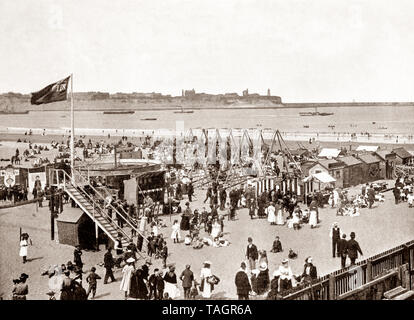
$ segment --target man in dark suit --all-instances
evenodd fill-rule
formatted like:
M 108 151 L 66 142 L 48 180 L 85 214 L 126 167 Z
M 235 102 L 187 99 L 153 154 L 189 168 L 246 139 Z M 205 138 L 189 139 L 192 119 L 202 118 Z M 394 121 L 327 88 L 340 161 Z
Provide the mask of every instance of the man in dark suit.
M 104 256 L 104 266 L 106 270 L 106 272 L 104 278 L 104 284 L 107 284 L 109 277 L 111 280 L 111 282 L 114 282 L 115 280 L 112 269 L 114 266 L 115 265 L 113 257 L 111 252 L 112 250 L 112 248 L 110 246 Z
M 182 273 L 180 277 L 181 282 L 182 280 L 182 284 L 184 291 L 184 298 L 186 299 L 190 299 L 190 292 L 194 279 L 194 275 L 192 271 L 190 269 L 190 265 L 186 265 L 186 268 Z
M 249 237 L 248 240 L 248 244 L 246 252 L 246 257 L 249 261 L 250 271 L 256 269 L 256 261 L 258 258 L 258 252 L 257 248 L 253 243 L 253 241 L 251 237 Z
M 342 234 L 342 239 L 339 239 L 337 244 L 337 248 L 339 255 L 341 258 L 341 268 L 345 268 L 346 263 L 347 251 L 347 245 L 346 234 Z
M 362 255 L 363 255 L 362 251 L 360 248 L 359 244 L 355 239 L 355 233 L 353 232 L 352 231 L 350 235 L 351 239 L 347 241 L 347 249 L 349 257 L 351 261 L 351 265 L 355 265 L 355 262 L 358 257 L 358 252 Z
M 334 259 L 336 257 L 335 252 L 336 251 L 338 257 L 340 256 L 339 253 L 338 242 L 340 239 L 340 229 L 338 226 L 337 222 L 335 222 L 332 227 L 330 233 L 330 235 L 332 239 L 332 255 Z
M 187 191 L 188 199 L 189 202 L 192 202 L 192 197 L 194 193 L 194 188 L 191 180 L 190 183 L 189 183 Z
M 242 261 L 240 270 L 236 273 L 235 280 L 235 284 L 237 289 L 237 293 L 239 300 L 249 300 L 249 293 L 251 290 L 251 286 L 248 277 L 246 273 L 246 264 Z

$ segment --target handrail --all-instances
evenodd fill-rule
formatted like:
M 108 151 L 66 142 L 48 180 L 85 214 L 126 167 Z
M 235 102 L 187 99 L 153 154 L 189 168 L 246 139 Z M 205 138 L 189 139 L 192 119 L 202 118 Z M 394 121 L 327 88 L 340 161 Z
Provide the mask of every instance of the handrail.
M 86 195 L 94 202 L 97 203 L 100 210 L 100 213 L 104 215 L 107 219 L 112 222 L 112 218 L 108 216 L 105 212 L 105 210 L 102 210 L 101 205 L 86 192 L 83 187 L 79 186 L 76 182 L 74 183 L 72 182 L 75 186 L 81 188 Z M 126 219 L 121 214 L 117 213 L 123 218 L 138 234 L 142 236 L 144 240 L 149 241 L 146 237 L 142 235 L 140 231 L 135 227 Z M 88 184 L 95 193 L 96 194 L 100 196 L 105 203 L 105 199 L 92 185 Z M 119 229 L 129 240 L 130 238 L 125 232 L 122 228 L 121 228 L 115 223 L 112 224 L 115 225 L 116 229 Z M 63 173 L 68 176 L 69 181 L 72 181 L 72 177 L 70 176 L 65 172 Z M 110 204 L 109 204 L 112 209 L 116 212 L 118 211 Z M 81 178 L 85 180 L 85 179 L 82 175 Z
M 410 241 L 385 251 L 381 253 L 370 257 L 355 264 L 355 265 L 340 269 L 320 277 L 312 283 L 312 287 L 321 285 L 328 280 L 330 276 L 334 276 L 335 278 L 344 276 L 354 269 L 358 267 L 365 268 L 365 270 L 368 265 L 368 261 L 373 262 L 377 261 L 388 256 L 390 256 L 402 251 L 406 248 L 409 248 L 414 245 L 414 240 Z M 283 296 L 283 299 L 286 299 L 296 295 L 298 295 L 310 288 L 311 287 L 303 287 L 300 285 L 288 291 L 287 295 Z M 391 268 L 387 271 L 392 270 Z M 350 291 L 354 291 L 354 289 Z
M 75 182 L 74 185 L 75 187 L 81 189 L 83 194 L 89 198 L 93 205 L 94 209 L 98 209 L 98 212 L 110 222 L 111 226 L 115 228 L 117 231 L 122 233 L 124 237 L 128 239 L 129 241 L 132 240 L 127 234 L 124 230 L 115 223 L 114 223 L 112 218 L 108 216 L 102 208 L 99 202 L 98 202 L 90 195 L 89 195 L 83 187 L 78 185 Z M 138 254 L 145 260 L 145 256 L 141 254 L 141 253 L 137 251 Z M 71 177 L 65 172 L 64 174 L 68 176 L 70 182 Z M 95 203 L 97 206 L 97 208 L 95 208 Z M 95 212 L 93 212 L 94 216 Z M 66 185 L 65 181 L 64 184 Z M 96 220 L 95 216 L 94 219 Z
M 125 211 L 122 207 L 118 206 L 121 210 L 117 210 L 111 203 L 107 204 L 120 216 L 121 216 L 121 218 L 145 240 L 148 241 L 148 239 L 141 233 L 139 229 L 132 224 L 129 220 L 125 218 L 125 216 L 129 217 L 129 214 L 125 212 Z M 78 174 L 91 188 L 95 193 L 96 194 L 100 196 L 100 197 L 104 202 L 105 204 L 105 197 L 89 183 L 85 177 L 83 177 L 81 173 L 75 169 L 74 172 Z M 119 213 L 119 211 L 123 211 L 123 212 L 125 215 Z
M 105 210 L 102 210 L 101 205 L 90 195 L 87 192 L 83 187 L 78 185 L 75 182 L 74 186 L 82 190 L 82 194 L 88 198 L 94 207 L 94 209 L 99 209 L 99 214 L 100 214 L 106 218 L 107 218 L 108 221 L 110 221 L 112 226 L 115 226 L 115 229 L 120 229 L 120 230 L 129 240 L 129 236 L 116 224 L 114 223 L 113 225 L 113 219 L 109 216 L 106 214 Z M 71 177 L 65 172 L 64 174 L 68 176 L 69 180 Z M 95 206 L 96 203 L 98 206 L 99 207 L 95 208 L 94 204 Z

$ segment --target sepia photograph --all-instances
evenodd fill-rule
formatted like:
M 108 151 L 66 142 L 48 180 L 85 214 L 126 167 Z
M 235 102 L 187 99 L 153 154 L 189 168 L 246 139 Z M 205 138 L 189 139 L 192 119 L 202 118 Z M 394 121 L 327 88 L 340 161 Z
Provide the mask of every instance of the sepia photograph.
M 414 300 L 414 9 L 414 2 L 409 0 L 288 0 L 95 0 L 73 1 L 49 0 L 1 0 L 0 5 L 0 195 L 0 300 L 144 300 L 164 316 L 255 315 L 254 300 L 343 300 Z

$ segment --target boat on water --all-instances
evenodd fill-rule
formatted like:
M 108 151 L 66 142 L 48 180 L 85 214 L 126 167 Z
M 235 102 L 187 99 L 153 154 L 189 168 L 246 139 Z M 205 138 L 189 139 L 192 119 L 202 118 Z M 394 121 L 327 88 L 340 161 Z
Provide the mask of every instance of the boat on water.
M 144 118 L 140 120 L 144 121 L 155 121 L 158 119 L 156 118 Z
M 388 129 L 388 128 L 384 126 L 380 126 L 378 129 L 384 130 Z
M 28 111 L 14 111 L 4 110 L 0 110 L 0 115 L 7 115 L 22 114 L 27 114 L 30 112 Z
M 309 128 L 309 125 L 303 125 L 303 128 Z
M 136 111 L 128 110 L 120 110 L 118 111 L 104 111 L 103 114 L 134 114 L 135 112 Z
M 194 113 L 194 111 L 192 110 L 183 110 L 185 109 L 181 106 L 180 105 L 181 109 L 180 111 L 174 111 L 174 113 Z
M 323 112 L 319 112 L 317 111 L 317 107 L 315 107 L 315 111 L 313 112 L 300 112 L 299 115 L 302 116 L 329 116 L 334 114 L 335 113 Z

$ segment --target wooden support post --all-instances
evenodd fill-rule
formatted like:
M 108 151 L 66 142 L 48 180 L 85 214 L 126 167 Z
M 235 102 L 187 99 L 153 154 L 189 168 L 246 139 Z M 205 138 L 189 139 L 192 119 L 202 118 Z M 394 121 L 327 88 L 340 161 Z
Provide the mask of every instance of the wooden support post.
M 99 230 L 98 226 L 96 222 L 96 219 L 95 222 L 95 231 L 96 241 L 95 245 L 96 247 L 96 251 L 99 251 Z
M 372 263 L 370 259 L 367 260 L 366 273 L 366 281 L 364 282 L 368 283 L 372 281 Z
M 335 289 L 335 275 L 333 274 L 329 274 L 329 300 L 335 300 L 337 299 Z
M 51 221 L 50 219 L 51 223 L 51 239 L 53 242 L 54 238 L 54 232 L 55 234 L 54 225 L 54 214 L 52 209 L 50 215 Z

